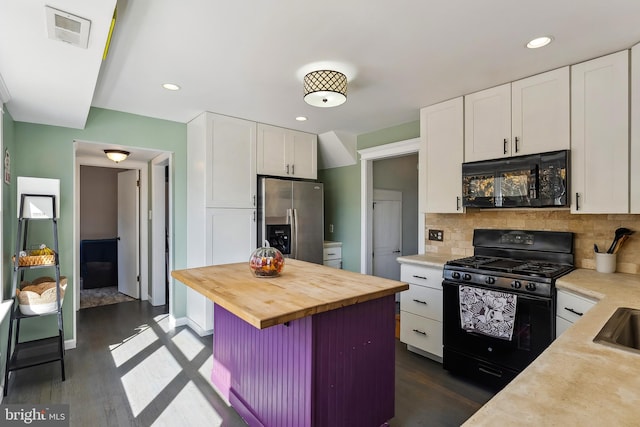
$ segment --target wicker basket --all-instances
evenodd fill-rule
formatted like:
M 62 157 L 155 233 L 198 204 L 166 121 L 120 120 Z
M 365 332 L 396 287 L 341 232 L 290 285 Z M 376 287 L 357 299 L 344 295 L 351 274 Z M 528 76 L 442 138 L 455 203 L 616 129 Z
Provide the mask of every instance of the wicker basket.
M 55 262 L 55 254 L 49 254 L 47 255 L 36 255 L 20 256 L 18 259 L 18 266 L 26 266 L 49 265 L 53 265 Z M 15 257 L 16 256 L 12 257 L 13 262 L 15 262 Z
M 36 315 L 53 312 L 57 310 L 56 282 L 54 278 L 48 277 L 42 277 L 30 282 L 22 282 L 20 290 L 16 290 L 16 294 L 21 312 L 28 315 Z M 60 292 L 61 304 L 63 303 L 63 299 L 67 283 L 67 278 L 61 275 L 60 280 Z

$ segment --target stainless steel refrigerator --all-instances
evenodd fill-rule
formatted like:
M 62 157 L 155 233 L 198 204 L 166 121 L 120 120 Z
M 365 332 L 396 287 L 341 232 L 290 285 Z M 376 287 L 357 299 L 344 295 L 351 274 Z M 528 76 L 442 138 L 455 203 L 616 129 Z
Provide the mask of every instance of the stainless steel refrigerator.
M 323 262 L 324 217 L 323 184 L 309 181 L 298 181 L 265 177 L 260 177 L 258 183 L 258 246 L 264 246 L 264 240 L 268 241 L 270 245 L 279 249 L 287 257 L 320 264 Z

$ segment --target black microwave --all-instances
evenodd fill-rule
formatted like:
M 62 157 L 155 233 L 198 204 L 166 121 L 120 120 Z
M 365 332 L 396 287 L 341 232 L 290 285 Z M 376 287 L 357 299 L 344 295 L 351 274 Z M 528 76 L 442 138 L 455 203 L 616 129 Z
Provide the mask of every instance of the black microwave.
M 569 150 L 558 151 L 492 160 L 462 163 L 462 182 L 463 206 L 468 207 L 492 208 L 529 207 L 569 207 Z

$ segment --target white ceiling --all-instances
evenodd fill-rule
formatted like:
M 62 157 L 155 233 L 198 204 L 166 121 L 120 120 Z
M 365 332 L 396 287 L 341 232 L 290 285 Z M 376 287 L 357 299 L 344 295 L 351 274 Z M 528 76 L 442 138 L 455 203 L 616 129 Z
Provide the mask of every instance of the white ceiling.
M 294 0 L 255 0 L 233 1 L 209 0 L 140 0 L 118 1 L 118 17 L 107 61 L 101 61 L 115 0 L 2 0 L 0 7 L 0 73 L 11 97 L 6 106 L 14 120 L 78 128 L 84 128 L 90 105 L 185 123 L 206 110 L 320 134 L 331 130 L 360 134 L 418 119 L 420 107 L 545 71 L 627 48 L 640 41 L 640 0 L 540 0 L 533 2 L 506 0 L 325 0 L 317 2 Z M 348 99 L 342 106 L 326 109 L 307 106 L 302 99 L 302 75 L 317 67 L 329 65 L 349 76 Z M 92 20 L 88 50 L 47 39 L 44 4 Z M 523 46 L 531 38 L 549 33 L 556 39 L 550 46 L 535 51 Z M 160 87 L 165 81 L 179 84 L 183 89 L 173 93 Z M 295 122 L 295 116 L 308 116 L 308 122 Z

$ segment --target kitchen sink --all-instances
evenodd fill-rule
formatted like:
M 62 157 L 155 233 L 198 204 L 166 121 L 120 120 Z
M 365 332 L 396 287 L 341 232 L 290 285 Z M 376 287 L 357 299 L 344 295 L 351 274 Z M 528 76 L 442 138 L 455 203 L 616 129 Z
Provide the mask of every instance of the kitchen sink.
M 608 345 L 618 348 L 635 352 L 640 353 L 640 309 L 636 309 L 624 307 L 619 307 L 613 314 L 605 324 L 593 341 L 597 343 Z

